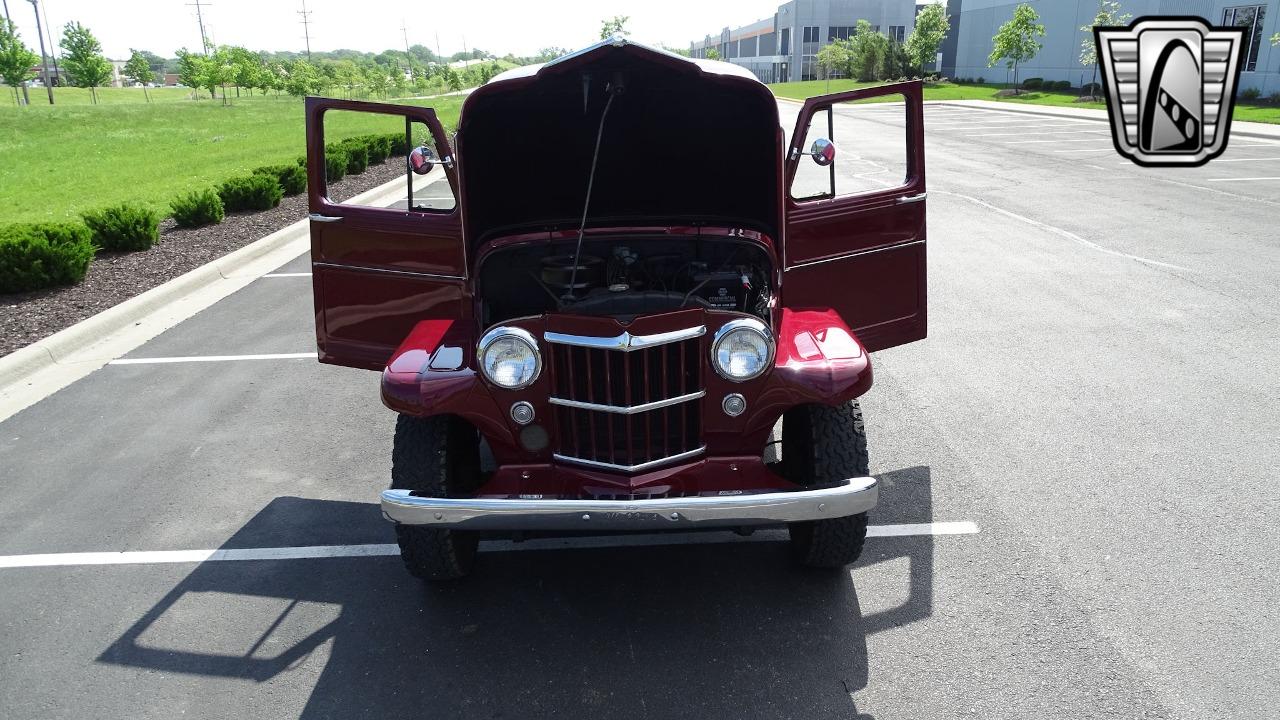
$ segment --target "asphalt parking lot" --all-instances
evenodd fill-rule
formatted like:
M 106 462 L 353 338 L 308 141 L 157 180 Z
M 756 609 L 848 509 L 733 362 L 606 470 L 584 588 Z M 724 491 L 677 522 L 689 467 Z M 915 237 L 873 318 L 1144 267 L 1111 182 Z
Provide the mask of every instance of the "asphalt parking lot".
M 388 482 L 393 415 L 378 402 L 378 375 L 315 363 L 308 257 L 298 258 L 100 370 L 0 423 L 0 718 L 388 717 L 1015 718 L 1269 718 L 1280 700 L 1280 542 L 1280 389 L 1280 250 L 1274 229 L 1280 201 L 1280 143 L 1236 138 L 1223 158 L 1194 170 L 1146 170 L 1119 158 L 1102 123 L 931 104 L 927 109 L 930 339 L 876 354 L 876 384 L 863 402 L 882 499 L 872 525 L 943 523 L 943 533 L 873 537 L 852 571 L 828 577 L 791 570 L 776 533 L 489 544 L 475 576 L 457 585 L 425 588 L 403 571 L 375 499 Z M 838 172 L 863 179 L 880 177 L 880 136 L 902 126 L 901 108 L 856 105 L 837 111 Z M 17 568 L 19 555 L 140 552 L 128 565 L 82 556 Z M 797 105 L 783 104 L 783 125 L 790 128 Z

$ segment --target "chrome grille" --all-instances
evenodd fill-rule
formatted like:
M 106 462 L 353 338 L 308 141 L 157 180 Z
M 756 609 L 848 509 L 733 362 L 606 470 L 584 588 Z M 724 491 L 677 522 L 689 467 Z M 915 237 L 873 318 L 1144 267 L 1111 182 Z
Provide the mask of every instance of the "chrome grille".
M 553 392 L 550 402 L 555 408 L 557 430 L 555 456 L 557 460 L 622 472 L 636 472 L 696 456 L 702 452 L 700 400 L 706 393 L 702 385 L 701 341 L 706 327 L 698 327 L 660 335 L 602 338 L 546 333 Z

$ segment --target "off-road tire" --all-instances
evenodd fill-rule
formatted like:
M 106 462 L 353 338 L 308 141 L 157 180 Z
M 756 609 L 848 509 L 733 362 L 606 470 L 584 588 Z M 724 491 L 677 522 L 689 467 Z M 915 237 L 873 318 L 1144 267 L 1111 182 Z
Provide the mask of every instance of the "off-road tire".
M 809 405 L 794 408 L 784 415 L 782 435 L 782 462 L 784 475 L 800 485 L 819 485 L 869 474 L 869 458 L 864 424 L 858 402 L 852 401 L 839 406 Z M 817 568 L 842 568 L 856 561 L 862 552 L 867 530 L 867 513 L 811 522 L 792 523 L 788 526 L 793 557 L 800 565 Z
M 420 495 L 434 497 L 463 497 L 478 484 L 480 468 L 478 435 L 472 426 L 457 417 L 438 416 L 425 418 L 399 415 L 393 445 L 392 488 L 412 491 Z M 397 524 L 395 530 L 402 560 L 411 575 L 426 580 L 449 580 L 461 578 L 470 572 L 474 564 L 478 543 L 477 534 L 470 532 Z

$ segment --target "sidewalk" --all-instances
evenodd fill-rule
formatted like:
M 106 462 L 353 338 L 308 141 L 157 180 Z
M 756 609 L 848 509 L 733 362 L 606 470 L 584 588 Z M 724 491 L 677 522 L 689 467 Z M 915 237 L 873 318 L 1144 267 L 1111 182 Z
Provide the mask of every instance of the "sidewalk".
M 942 100 L 938 101 L 926 101 L 926 105 L 947 105 L 977 108 L 1015 113 L 1094 120 L 1101 122 L 1108 122 L 1108 113 L 1104 110 L 1088 108 L 1076 108 L 980 100 Z M 1280 125 L 1252 122 L 1233 121 L 1231 125 L 1231 134 L 1235 136 L 1276 140 L 1280 141 Z

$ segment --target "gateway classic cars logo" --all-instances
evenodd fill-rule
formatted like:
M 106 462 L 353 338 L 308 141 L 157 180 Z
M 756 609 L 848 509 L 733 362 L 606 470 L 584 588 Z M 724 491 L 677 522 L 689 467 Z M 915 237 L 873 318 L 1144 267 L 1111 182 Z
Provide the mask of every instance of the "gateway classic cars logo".
M 1211 27 L 1205 20 L 1195 17 L 1141 17 L 1127 27 L 1094 27 L 1094 31 L 1112 127 L 1113 141 L 1119 153 L 1140 165 L 1150 167 L 1199 166 L 1218 156 L 1226 149 L 1239 74 L 1244 28 Z

